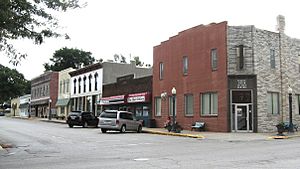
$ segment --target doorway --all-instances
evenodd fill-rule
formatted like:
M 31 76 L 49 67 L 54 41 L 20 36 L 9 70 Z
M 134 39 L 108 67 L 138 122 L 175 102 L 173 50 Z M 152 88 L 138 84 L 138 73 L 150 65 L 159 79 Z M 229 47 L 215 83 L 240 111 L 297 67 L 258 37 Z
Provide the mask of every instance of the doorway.
M 252 132 L 252 106 L 249 104 L 235 104 L 235 119 L 234 121 L 235 125 L 235 129 L 233 130 L 240 132 L 244 131 L 247 132 Z
M 252 91 L 250 90 L 233 90 L 235 91 L 231 91 L 231 98 L 232 96 L 231 105 L 232 118 L 231 122 L 232 126 L 231 128 L 233 132 L 253 132 L 253 110 L 252 95 Z

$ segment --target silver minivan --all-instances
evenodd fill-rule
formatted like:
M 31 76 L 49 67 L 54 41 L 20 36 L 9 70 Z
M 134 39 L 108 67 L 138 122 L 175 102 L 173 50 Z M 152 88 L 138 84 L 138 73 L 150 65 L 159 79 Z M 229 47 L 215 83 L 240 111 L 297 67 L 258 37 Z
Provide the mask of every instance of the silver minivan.
M 100 127 L 102 132 L 102 133 L 106 133 L 108 130 L 112 130 L 119 131 L 122 133 L 123 133 L 127 131 L 137 131 L 139 134 L 142 130 L 142 121 L 139 121 L 135 118 L 133 113 L 126 111 L 110 110 L 106 110 L 102 112 L 99 117 L 99 123 L 98 127 Z

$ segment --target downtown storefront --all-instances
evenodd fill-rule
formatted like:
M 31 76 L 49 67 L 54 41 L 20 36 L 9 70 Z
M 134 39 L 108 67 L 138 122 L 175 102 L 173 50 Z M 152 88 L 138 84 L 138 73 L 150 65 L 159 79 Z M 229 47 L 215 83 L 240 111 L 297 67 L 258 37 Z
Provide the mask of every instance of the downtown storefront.
M 146 126 L 150 126 L 151 109 L 152 104 L 151 103 L 151 93 L 149 92 L 143 92 L 141 93 L 135 93 L 123 95 L 110 96 L 101 98 L 98 102 L 98 105 L 100 105 L 102 110 L 114 110 L 127 111 L 132 112 L 136 116 L 137 120 L 143 120 L 143 125 Z

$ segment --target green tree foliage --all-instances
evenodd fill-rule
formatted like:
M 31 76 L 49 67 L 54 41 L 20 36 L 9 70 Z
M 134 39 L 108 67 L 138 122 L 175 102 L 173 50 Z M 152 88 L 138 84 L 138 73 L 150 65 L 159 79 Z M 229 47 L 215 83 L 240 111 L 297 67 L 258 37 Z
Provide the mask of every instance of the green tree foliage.
M 0 64 L 0 103 L 2 103 L 8 101 L 12 98 L 14 98 L 26 94 L 30 93 L 30 87 L 31 89 L 30 81 L 28 81 L 24 78 L 23 74 L 19 73 L 17 70 L 13 69 L 11 69 Z
M 58 50 L 54 52 L 53 58 L 50 58 L 51 64 L 47 63 L 44 64 L 45 71 L 50 71 L 48 70 L 56 71 L 60 71 L 70 67 L 77 69 L 82 65 L 86 66 L 87 65 L 92 64 L 96 61 L 94 60 L 96 59 L 91 56 L 92 54 L 91 52 L 87 52 L 82 50 L 64 47 L 64 48 Z
M 136 63 L 136 66 L 143 66 L 144 64 L 144 62 L 141 62 L 140 58 L 138 57 L 140 56 L 136 56 L 133 58 Z
M 119 63 L 127 63 L 126 58 L 126 57 L 121 54 L 120 55 L 116 54 L 114 54 L 114 62 Z
M 16 65 L 20 62 L 20 59 L 26 57 L 26 54 L 22 54 L 17 51 L 12 44 L 10 40 L 23 39 L 28 39 L 32 40 L 37 44 L 43 43 L 45 38 L 62 36 L 62 34 L 57 32 L 55 28 L 58 28 L 58 20 L 54 16 L 50 14 L 51 10 L 54 11 L 65 11 L 70 8 L 72 9 L 80 7 L 78 4 L 78 0 L 0 0 L 0 52 L 5 52 L 8 57 L 10 58 L 10 62 Z M 64 36 L 68 39 L 68 34 Z

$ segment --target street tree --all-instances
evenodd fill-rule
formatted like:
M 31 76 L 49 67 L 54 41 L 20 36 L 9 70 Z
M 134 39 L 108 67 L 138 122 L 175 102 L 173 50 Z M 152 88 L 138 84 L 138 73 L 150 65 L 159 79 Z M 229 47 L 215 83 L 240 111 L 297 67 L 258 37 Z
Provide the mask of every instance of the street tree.
M 67 68 L 71 67 L 75 69 L 77 69 L 81 67 L 81 65 L 85 65 L 84 66 L 92 64 L 95 62 L 95 58 L 93 56 L 92 58 L 92 53 L 77 49 L 64 47 L 64 48 L 58 50 L 54 52 L 53 58 L 50 58 L 50 62 L 52 63 L 45 63 L 44 65 L 45 71 L 50 71 L 48 70 L 56 71 L 60 71 Z
M 31 83 L 25 79 L 23 74 L 19 73 L 16 69 L 11 69 L 0 64 L 0 103 L 2 103 L 8 101 L 12 98 L 14 98 L 26 94 L 30 93 Z
M 14 47 L 11 40 L 24 39 L 28 39 L 32 40 L 37 44 L 42 44 L 45 38 L 54 37 L 59 37 L 63 36 L 67 39 L 70 37 L 66 34 L 58 33 L 57 29 L 59 25 L 58 23 L 58 19 L 53 16 L 52 11 L 60 11 L 64 12 L 70 9 L 80 8 L 78 0 L 0 0 L 0 52 L 4 52 L 9 58 L 11 63 L 15 65 L 18 65 L 21 59 L 26 57 L 26 54 L 23 54 L 17 51 Z
M 114 62 L 119 63 L 127 63 L 126 58 L 126 57 L 121 54 L 120 55 L 116 54 L 114 54 Z
M 136 56 L 133 58 L 136 64 L 136 66 L 143 66 L 144 64 L 144 62 L 141 62 L 140 58 L 138 57 L 140 56 Z

